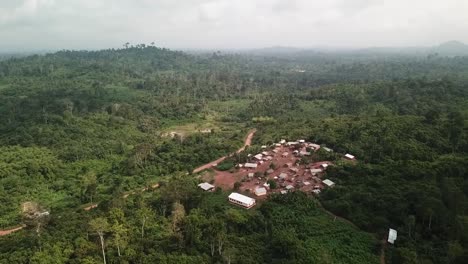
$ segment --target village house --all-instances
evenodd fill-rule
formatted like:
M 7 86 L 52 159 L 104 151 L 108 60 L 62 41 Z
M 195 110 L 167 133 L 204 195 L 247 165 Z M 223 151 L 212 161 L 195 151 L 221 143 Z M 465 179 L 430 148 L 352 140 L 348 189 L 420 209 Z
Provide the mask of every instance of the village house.
M 267 189 L 263 187 L 259 187 L 255 188 L 255 192 L 254 190 L 256 196 L 263 196 L 267 194 Z
M 326 179 L 322 181 L 322 183 L 329 187 L 334 187 L 335 185 L 336 184 L 332 181 L 328 179 Z
M 319 150 L 320 149 L 320 145 L 312 143 L 311 142 L 308 146 L 314 150 L 315 151 Z
M 234 203 L 232 204 L 238 205 L 244 207 L 248 209 L 254 206 L 256 203 L 255 199 L 249 197 L 235 192 L 233 192 L 228 196 L 229 202 Z
M 312 175 L 317 175 L 315 174 L 320 173 L 324 170 L 320 169 L 310 169 L 310 171 Z
M 288 185 L 285 187 L 287 191 L 292 191 L 294 188 L 294 186 L 292 185 Z
M 387 241 L 392 244 L 394 244 L 394 242 L 397 238 L 397 231 L 393 229 L 390 228 L 389 231 L 388 235 L 388 239 Z
M 345 154 L 345 156 L 344 157 L 349 160 L 355 160 L 355 156 L 350 154 Z
M 245 162 L 244 167 L 248 169 L 253 169 L 257 168 L 258 165 L 255 163 L 246 163 Z
M 329 148 L 325 147 L 323 147 L 324 150 L 328 152 L 333 152 L 333 150 Z
M 286 157 L 290 154 L 288 152 L 284 152 L 282 155 L 282 157 Z
M 260 161 L 261 159 L 262 161 L 263 155 L 262 154 L 258 154 L 254 156 L 255 159 Z
M 206 182 L 202 183 L 201 182 L 198 186 L 205 191 L 213 191 L 215 187 L 215 186 L 210 184 Z

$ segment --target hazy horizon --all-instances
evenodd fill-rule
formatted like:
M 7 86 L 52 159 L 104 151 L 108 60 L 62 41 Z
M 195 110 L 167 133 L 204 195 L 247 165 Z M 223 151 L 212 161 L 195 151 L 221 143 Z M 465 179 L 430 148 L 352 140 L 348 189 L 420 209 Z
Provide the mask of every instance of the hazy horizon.
M 227 50 L 240 50 L 270 47 L 327 48 L 341 49 L 346 48 L 434 46 L 452 40 L 468 43 L 468 1 L 458 0 L 415 0 L 410 2 L 399 0 L 339 0 L 325 1 L 297 0 L 240 0 L 236 1 L 222 0 L 198 0 L 179 2 L 167 0 L 123 0 L 119 1 L 103 0 L 70 0 L 66 1 L 48 0 L 3 0 L 0 4 L 0 34 L 3 40 L 0 44 L 0 52 L 51 51 L 65 49 L 94 49 L 120 48 L 126 42 L 134 44 L 154 42 L 156 46 L 182 50 Z

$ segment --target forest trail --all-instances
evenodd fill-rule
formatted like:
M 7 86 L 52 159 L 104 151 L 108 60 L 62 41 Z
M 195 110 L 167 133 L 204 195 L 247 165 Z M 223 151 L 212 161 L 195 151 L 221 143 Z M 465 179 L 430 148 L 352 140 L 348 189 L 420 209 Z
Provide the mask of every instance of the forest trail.
M 386 263 L 385 258 L 385 250 L 387 243 L 387 242 L 384 238 L 381 242 L 382 246 L 381 247 L 380 260 L 380 264 L 384 264 Z
M 193 170 L 193 173 L 197 173 L 206 169 L 210 168 L 219 163 L 229 156 L 230 155 L 226 155 L 216 160 L 201 166 Z M 256 129 L 252 129 L 248 134 L 245 139 L 244 144 L 241 148 L 236 151 L 236 153 L 242 152 L 246 147 L 251 145 L 252 139 L 255 133 L 256 133 Z
M 3 236 L 8 235 L 15 232 L 20 230 L 24 228 L 25 227 L 24 225 L 22 226 L 6 230 L 0 230 L 0 236 Z

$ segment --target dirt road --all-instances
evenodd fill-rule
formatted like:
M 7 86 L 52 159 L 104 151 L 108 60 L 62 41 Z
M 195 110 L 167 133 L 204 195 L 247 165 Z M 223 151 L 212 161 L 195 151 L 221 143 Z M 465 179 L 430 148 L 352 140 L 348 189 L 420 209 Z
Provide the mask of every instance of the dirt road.
M 15 232 L 20 230 L 24 228 L 26 226 L 21 226 L 19 227 L 7 230 L 0 230 L 0 236 L 3 236 L 8 235 Z
M 227 155 L 209 163 L 201 166 L 197 168 L 193 171 L 193 173 L 197 173 L 204 170 L 212 167 L 217 164 L 218 164 L 224 160 L 224 159 L 229 156 Z M 252 139 L 256 131 L 255 129 L 249 132 L 245 139 L 244 144 L 240 149 L 235 152 L 237 153 L 242 152 L 246 147 L 251 145 Z

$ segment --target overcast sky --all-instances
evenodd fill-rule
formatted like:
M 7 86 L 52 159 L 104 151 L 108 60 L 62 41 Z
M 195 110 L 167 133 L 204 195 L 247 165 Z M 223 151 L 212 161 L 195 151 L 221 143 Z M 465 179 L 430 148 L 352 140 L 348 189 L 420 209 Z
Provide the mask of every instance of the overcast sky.
M 468 44 L 468 0 L 0 0 L 0 51 L 52 49 L 94 49 L 114 47 L 121 47 L 123 43 L 149 43 L 154 41 L 159 46 L 179 49 L 190 48 L 252 48 L 278 46 L 312 47 L 321 46 L 349 47 L 434 45 L 449 40 L 459 40 Z

